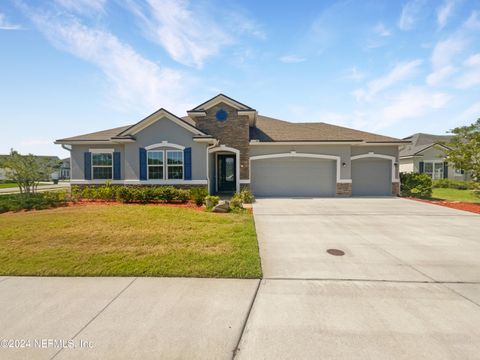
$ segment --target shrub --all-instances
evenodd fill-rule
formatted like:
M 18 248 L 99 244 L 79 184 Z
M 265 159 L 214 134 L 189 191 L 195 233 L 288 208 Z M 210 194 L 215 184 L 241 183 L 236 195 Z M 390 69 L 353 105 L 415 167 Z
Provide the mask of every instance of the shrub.
M 432 182 L 431 178 L 427 174 L 421 173 L 400 173 L 401 187 L 401 196 L 424 198 L 430 198 L 432 194 Z
M 125 203 L 129 203 L 133 201 L 134 199 L 134 195 L 132 191 L 133 188 L 127 187 L 128 186 L 123 186 L 116 189 L 116 200 Z
M 190 189 L 190 194 L 191 198 L 195 203 L 198 206 L 202 206 L 205 201 L 206 196 L 208 196 L 208 191 L 206 187 L 197 187 Z
M 244 189 L 240 191 L 239 196 L 242 201 L 242 203 L 247 204 L 252 204 L 255 200 L 255 199 L 253 195 L 250 190 L 246 189 Z
M 209 195 L 205 197 L 205 203 L 207 207 L 207 209 L 210 209 L 216 206 L 219 202 L 220 198 L 217 196 L 215 196 Z
M 59 191 L 57 192 L 46 192 L 31 194 L 16 194 L 0 196 L 0 213 L 9 211 L 32 210 L 37 210 L 50 208 L 64 205 L 69 200 L 65 191 Z

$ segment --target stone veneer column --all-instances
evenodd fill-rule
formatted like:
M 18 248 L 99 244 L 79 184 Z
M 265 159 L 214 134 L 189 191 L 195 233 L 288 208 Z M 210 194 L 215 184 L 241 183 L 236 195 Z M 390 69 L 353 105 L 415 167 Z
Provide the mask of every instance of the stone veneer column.
M 400 182 L 392 182 L 392 195 L 399 196 L 400 194 Z
M 336 196 L 341 197 L 348 197 L 352 195 L 352 183 L 337 183 L 336 186 Z
M 249 118 L 245 115 L 238 115 L 237 110 L 230 106 L 224 103 L 220 103 L 206 110 L 206 116 L 196 118 L 195 121 L 198 128 L 213 136 L 218 139 L 221 145 L 234 148 L 240 151 L 240 180 L 249 179 Z M 225 121 L 218 121 L 216 118 L 216 114 L 221 108 L 229 114 Z

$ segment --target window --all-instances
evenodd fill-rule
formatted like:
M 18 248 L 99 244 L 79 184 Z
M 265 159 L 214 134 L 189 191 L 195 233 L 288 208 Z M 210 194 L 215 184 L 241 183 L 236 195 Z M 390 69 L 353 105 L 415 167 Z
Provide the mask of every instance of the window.
M 183 179 L 183 151 L 169 150 L 167 152 L 167 179 Z
M 148 151 L 147 156 L 148 175 L 148 179 L 164 179 L 164 151 Z
M 434 180 L 439 179 L 443 179 L 443 176 L 444 166 L 443 162 L 424 162 L 424 173 L 428 174 Z
M 112 179 L 113 175 L 113 153 L 92 153 L 92 167 L 93 179 Z

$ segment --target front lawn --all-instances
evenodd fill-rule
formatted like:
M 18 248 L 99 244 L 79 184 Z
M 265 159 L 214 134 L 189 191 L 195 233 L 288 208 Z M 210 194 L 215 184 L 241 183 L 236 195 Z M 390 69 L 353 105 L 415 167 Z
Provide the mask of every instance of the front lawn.
M 463 190 L 448 188 L 434 188 L 432 192 L 432 199 L 438 199 L 452 201 L 480 203 L 480 197 L 475 195 L 474 191 L 468 190 Z
M 0 275 L 85 276 L 179 276 L 257 278 L 261 277 L 261 269 L 253 218 L 252 214 L 216 214 L 187 208 L 143 205 L 88 205 L 29 212 L 0 214 Z

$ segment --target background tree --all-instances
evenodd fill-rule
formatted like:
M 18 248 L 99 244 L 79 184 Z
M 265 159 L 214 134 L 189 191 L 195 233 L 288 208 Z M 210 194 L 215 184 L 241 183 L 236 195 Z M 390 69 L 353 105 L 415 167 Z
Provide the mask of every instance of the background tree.
M 20 189 L 20 193 L 27 194 L 35 193 L 38 185 L 40 181 L 49 179 L 51 174 L 59 165 L 46 158 L 35 156 L 31 154 L 23 155 L 12 149 L 9 155 L 7 156 L 1 161 L 0 166 L 5 169 L 7 179 L 17 183 Z
M 449 132 L 454 135 L 450 142 L 446 145 L 451 149 L 446 151 L 447 158 L 449 162 L 453 163 L 456 169 L 460 169 L 469 172 L 475 181 L 480 181 L 480 117 L 476 122 L 468 126 L 458 127 Z

